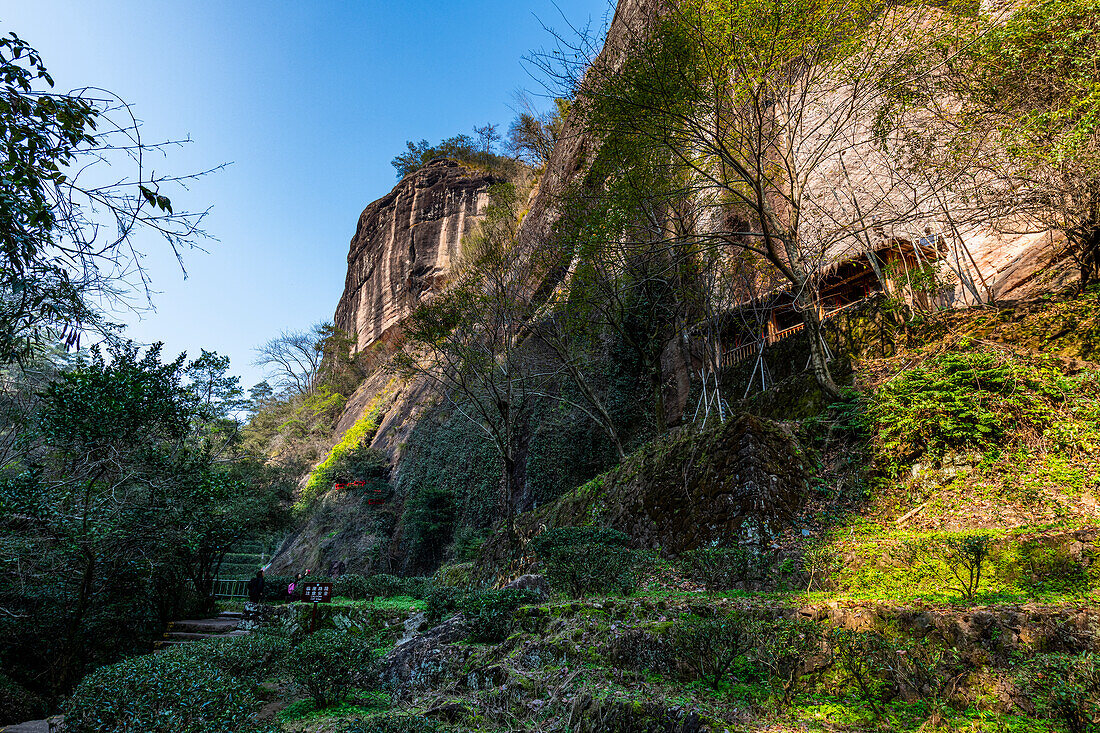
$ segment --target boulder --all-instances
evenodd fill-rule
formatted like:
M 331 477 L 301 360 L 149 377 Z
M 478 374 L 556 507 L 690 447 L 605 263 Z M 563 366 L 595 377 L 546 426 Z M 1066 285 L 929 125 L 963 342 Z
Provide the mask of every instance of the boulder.
M 503 589 L 512 589 L 533 591 L 539 593 L 544 599 L 550 597 L 550 586 L 545 576 L 536 574 L 526 574 L 517 578 L 504 586 Z

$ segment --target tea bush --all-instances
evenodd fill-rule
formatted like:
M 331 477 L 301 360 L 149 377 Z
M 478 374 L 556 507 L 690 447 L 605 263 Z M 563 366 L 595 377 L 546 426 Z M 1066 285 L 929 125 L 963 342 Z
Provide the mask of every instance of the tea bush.
M 743 616 L 720 614 L 709 618 L 686 617 L 670 629 L 672 651 L 674 658 L 688 669 L 694 679 L 699 679 L 716 688 L 727 678 L 737 661 L 751 650 L 756 640 L 751 622 Z
M 750 626 L 753 639 L 752 647 L 747 657 L 759 676 L 763 677 L 771 688 L 778 692 L 782 703 L 788 705 L 800 688 L 803 678 L 809 672 L 806 668 L 810 658 L 821 651 L 822 632 L 818 625 L 810 621 L 779 619 Z
M 258 631 L 248 635 L 228 640 L 213 640 L 205 643 L 192 645 L 195 649 L 187 650 L 206 657 L 215 666 L 228 674 L 258 682 L 278 671 L 291 651 L 291 643 L 288 637 L 280 634 Z
M 437 625 L 446 618 L 459 610 L 466 594 L 464 590 L 458 588 L 438 585 L 430 588 L 424 599 L 427 603 L 426 616 L 428 623 L 433 626 Z
M 228 674 L 211 662 L 193 654 L 173 652 L 143 656 L 98 669 L 84 678 L 63 707 L 67 732 L 72 733 L 130 733 L 134 731 L 156 731 L 160 733 L 258 733 L 272 729 L 257 722 L 256 715 L 260 707 L 252 684 Z
M 347 574 L 334 579 L 333 594 L 355 600 L 370 599 L 376 597 L 387 597 L 407 596 L 415 598 L 424 598 L 431 584 L 431 579 L 426 577 L 402 577 L 386 574 L 377 574 L 366 576 L 355 574 Z
M 687 578 L 704 584 L 708 590 L 719 591 L 734 589 L 756 575 L 759 564 L 753 554 L 743 548 L 703 548 L 686 552 L 680 556 L 678 564 L 681 571 Z
M 498 642 L 507 637 L 512 628 L 516 609 L 521 605 L 538 602 L 543 597 L 535 591 L 516 589 L 503 589 L 478 592 L 467 595 L 461 602 L 460 607 L 464 614 L 469 630 L 469 640 L 476 642 Z
M 1034 660 L 1020 674 L 1021 687 L 1029 694 L 1037 712 L 1062 723 L 1070 733 L 1091 733 L 1100 729 L 1100 655 L 1092 653 L 1078 655 L 1058 654 L 1045 655 Z
M 374 666 L 376 656 L 368 638 L 361 635 L 325 630 L 306 636 L 289 654 L 287 667 L 297 687 L 312 698 L 317 708 L 325 708 L 345 700 L 353 687 L 368 687 L 373 685 L 376 676 Z
M 359 600 L 371 597 L 369 594 L 371 587 L 367 577 L 357 574 L 346 574 L 339 577 L 334 581 L 333 588 L 333 596 L 344 597 L 354 600 Z
M 288 600 L 287 588 L 290 583 L 294 582 L 295 577 L 292 575 L 266 575 L 263 593 L 263 601 L 268 602 L 280 602 Z
M 614 529 L 590 527 L 560 527 L 548 531 L 533 539 L 528 547 L 542 562 L 547 579 L 554 590 L 571 597 L 579 597 L 596 593 L 619 593 L 629 596 L 636 586 L 635 568 L 638 562 L 638 553 L 630 548 L 630 537 Z

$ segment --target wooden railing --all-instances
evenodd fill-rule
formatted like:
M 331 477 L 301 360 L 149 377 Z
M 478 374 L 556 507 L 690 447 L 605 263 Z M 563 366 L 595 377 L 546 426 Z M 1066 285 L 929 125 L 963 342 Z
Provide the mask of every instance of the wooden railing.
M 732 366 L 753 357 L 760 348 L 760 340 L 734 347 L 725 353 L 724 358 L 725 365 Z M 764 338 L 765 345 L 771 345 L 797 334 L 804 330 L 806 324 L 800 323 Z M 853 307 L 863 301 L 854 301 L 831 311 L 824 313 L 822 317 L 823 322 L 841 312 Z

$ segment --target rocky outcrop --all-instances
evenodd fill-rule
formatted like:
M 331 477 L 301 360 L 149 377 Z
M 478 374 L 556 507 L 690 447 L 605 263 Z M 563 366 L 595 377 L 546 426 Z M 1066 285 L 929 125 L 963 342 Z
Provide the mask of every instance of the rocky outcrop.
M 548 527 L 593 525 L 617 529 L 630 536 L 636 547 L 657 550 L 674 555 L 700 547 L 746 545 L 763 551 L 770 550 L 779 534 L 802 508 L 807 496 L 807 469 L 797 443 L 778 424 L 743 414 L 702 433 L 688 432 L 653 444 L 628 459 L 622 465 L 544 507 L 516 518 L 522 535 L 533 536 Z M 481 559 L 492 561 L 502 552 L 500 536 L 488 540 Z
M 367 206 L 360 216 L 350 248 L 345 288 L 336 309 L 335 326 L 354 336 L 357 351 L 368 348 L 402 320 L 420 300 L 443 283 L 459 256 L 461 239 L 475 226 L 488 204 L 488 189 L 497 180 L 488 174 L 471 170 L 450 160 L 437 159 L 401 180 L 389 194 Z

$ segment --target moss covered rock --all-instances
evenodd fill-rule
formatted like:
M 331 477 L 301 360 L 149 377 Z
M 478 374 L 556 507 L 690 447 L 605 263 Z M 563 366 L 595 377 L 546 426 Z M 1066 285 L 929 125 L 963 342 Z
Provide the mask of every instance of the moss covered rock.
M 740 415 L 702 433 L 685 433 L 648 445 L 617 468 L 576 489 L 550 505 L 520 518 L 520 525 L 528 528 L 593 525 L 620 530 L 630 536 L 637 547 L 674 554 L 712 544 L 769 543 L 803 505 L 807 489 L 807 471 L 798 443 L 777 424 L 749 415 Z

